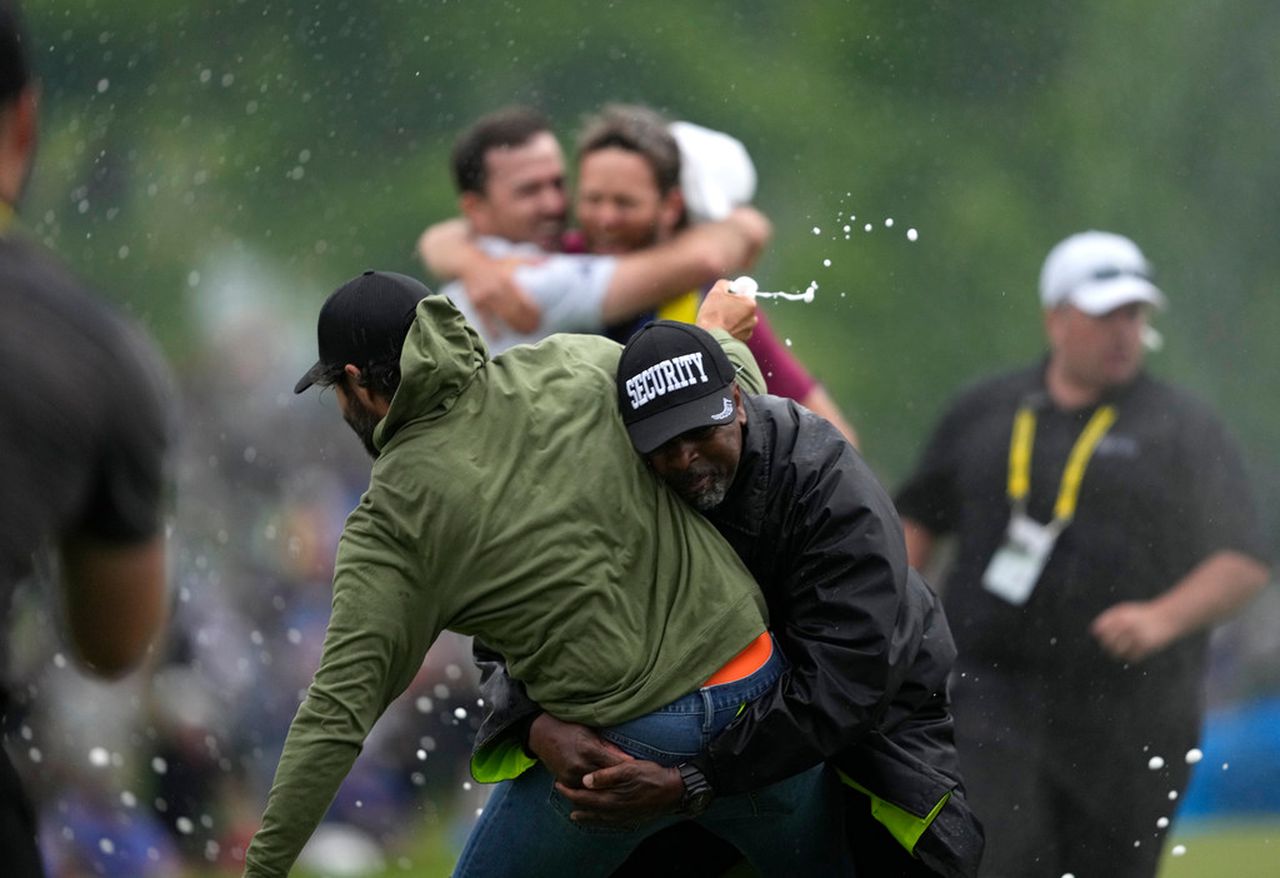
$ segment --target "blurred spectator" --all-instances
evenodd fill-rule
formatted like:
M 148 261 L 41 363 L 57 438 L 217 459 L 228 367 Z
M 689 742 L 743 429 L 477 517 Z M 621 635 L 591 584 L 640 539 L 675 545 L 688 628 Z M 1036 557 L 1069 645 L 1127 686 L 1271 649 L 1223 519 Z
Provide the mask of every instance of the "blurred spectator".
M 161 510 L 163 463 L 169 429 L 164 369 L 145 339 L 95 298 L 43 251 L 10 229 L 34 157 L 37 123 L 37 86 L 28 67 L 28 46 L 13 2 L 0 2 L 0 314 L 0 367 L 9 378 L 0 394 L 4 414 L 0 463 L 0 607 L 7 616 L 14 584 L 31 570 L 34 555 L 48 546 L 57 549 L 66 632 L 77 656 L 93 673 L 112 678 L 125 672 L 142 658 L 165 617 L 164 552 Z M 0 750 L 0 843 L 8 876 L 43 875 L 32 808 L 6 750 Z M 0 713 L 8 726 L 13 721 L 7 694 L 0 690 Z
M 927 566 L 936 536 L 956 535 L 956 559 L 943 591 L 959 650 L 952 690 L 962 768 L 988 837 L 984 875 L 1077 874 L 1154 875 L 1164 832 L 1156 823 L 1187 784 L 1189 751 L 1197 744 L 1203 708 L 1202 688 L 1208 629 L 1252 600 L 1268 579 L 1264 546 L 1239 454 L 1220 423 L 1203 405 L 1142 371 L 1149 312 L 1166 304 L 1137 245 L 1118 234 L 1088 232 L 1067 238 L 1049 253 L 1040 278 L 1049 353 L 1041 364 L 980 383 L 951 405 L 898 498 L 912 564 Z

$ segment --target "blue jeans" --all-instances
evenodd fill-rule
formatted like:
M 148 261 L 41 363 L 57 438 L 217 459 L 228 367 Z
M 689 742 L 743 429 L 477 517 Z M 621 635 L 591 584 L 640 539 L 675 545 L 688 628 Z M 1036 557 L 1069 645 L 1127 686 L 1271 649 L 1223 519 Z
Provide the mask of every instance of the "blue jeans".
M 644 838 L 683 818 L 675 814 L 629 829 L 583 826 L 569 820 L 570 804 L 554 790 L 554 780 L 540 762 L 516 779 L 498 784 L 470 835 L 453 875 L 457 878 L 514 878 L 518 876 L 610 875 Z M 696 821 L 737 847 L 760 873 L 767 876 L 853 876 L 843 826 L 842 799 L 838 780 L 822 765 L 782 781 L 744 795 L 717 797 Z M 698 753 L 739 714 L 743 705 L 771 690 L 786 664 L 775 644 L 773 654 L 763 667 L 742 680 L 697 690 L 647 715 L 600 731 L 601 735 L 635 757 L 673 766 Z

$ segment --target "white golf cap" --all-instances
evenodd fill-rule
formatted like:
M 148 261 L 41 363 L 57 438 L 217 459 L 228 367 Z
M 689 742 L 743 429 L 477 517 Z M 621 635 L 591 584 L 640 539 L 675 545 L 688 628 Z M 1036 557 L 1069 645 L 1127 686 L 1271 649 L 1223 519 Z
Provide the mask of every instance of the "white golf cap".
M 1067 238 L 1052 248 L 1045 261 L 1040 275 L 1040 293 L 1042 305 L 1047 309 L 1069 304 L 1090 315 L 1099 316 L 1130 303 L 1145 302 L 1159 308 L 1166 307 L 1166 299 L 1152 281 L 1150 265 L 1134 242 L 1121 235 L 1099 231 L 1086 231 Z
M 670 123 L 669 130 L 679 146 L 681 161 L 681 186 L 689 217 L 694 223 L 723 220 L 733 208 L 750 203 L 755 194 L 757 180 L 755 168 L 747 151 L 740 141 L 727 134 L 684 121 Z

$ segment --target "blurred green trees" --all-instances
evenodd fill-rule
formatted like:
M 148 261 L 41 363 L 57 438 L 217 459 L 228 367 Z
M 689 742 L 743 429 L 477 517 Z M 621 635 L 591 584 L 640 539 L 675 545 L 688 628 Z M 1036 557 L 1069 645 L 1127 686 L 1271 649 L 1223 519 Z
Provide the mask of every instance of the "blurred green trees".
M 814 305 L 775 305 L 775 323 L 855 419 L 872 460 L 892 482 L 904 472 L 943 400 L 962 383 L 986 371 L 1035 356 L 1041 349 L 1036 284 L 1040 260 L 1058 238 L 1091 226 L 1130 234 L 1145 248 L 1174 307 L 1157 322 L 1169 342 L 1152 367 L 1210 398 L 1241 437 L 1268 509 L 1280 510 L 1280 470 L 1269 442 L 1280 430 L 1278 345 L 1280 189 L 1280 6 L 1260 0 L 1001 3 L 687 2 L 532 3 L 467 0 L 200 3 L 189 0 L 41 0 L 25 4 L 44 87 L 43 155 L 25 207 L 26 223 L 103 291 L 145 319 L 179 362 L 197 347 L 202 323 L 235 278 L 256 279 L 255 295 L 276 297 L 308 335 L 317 303 L 336 283 L 368 265 L 418 273 L 411 251 L 420 228 L 454 210 L 445 157 L 452 138 L 473 116 L 508 102 L 530 102 L 550 112 L 568 139 L 581 116 L 609 99 L 638 101 L 738 135 L 753 152 L 761 177 L 758 204 L 776 221 L 775 245 L 756 273 L 767 287 L 797 289 L 820 282 Z

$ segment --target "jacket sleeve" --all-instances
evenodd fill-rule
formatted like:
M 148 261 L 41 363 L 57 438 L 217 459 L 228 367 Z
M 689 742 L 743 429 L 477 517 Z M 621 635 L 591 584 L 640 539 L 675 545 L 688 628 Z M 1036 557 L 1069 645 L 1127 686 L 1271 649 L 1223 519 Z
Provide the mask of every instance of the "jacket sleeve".
M 721 346 L 737 371 L 736 379 L 742 390 L 752 394 L 760 394 L 765 392 L 766 384 L 763 374 L 747 344 L 736 339 L 724 329 L 711 330 L 712 335 Z
M 334 582 L 334 599 L 319 668 L 289 729 L 261 825 L 245 855 L 245 875 L 253 878 L 284 877 L 331 804 L 377 719 L 414 678 L 428 649 L 443 626 L 430 590 L 422 588 L 413 554 L 359 524 L 361 509 L 352 514 L 340 544 Z
M 474 779 L 483 783 L 492 783 L 517 777 L 536 762 L 524 749 L 529 724 L 542 712 L 540 706 L 529 697 L 522 683 L 509 677 L 503 657 L 476 639 L 473 643 L 473 658 L 481 673 L 481 696 L 487 709 L 476 738 L 471 758 L 471 772 Z
M 794 489 L 794 499 L 770 515 L 781 515 L 775 549 L 784 612 L 774 617 L 773 630 L 788 658 L 788 667 L 773 690 L 750 704 L 697 761 L 720 795 L 755 789 L 802 771 L 856 743 L 878 723 L 898 689 L 920 643 L 922 620 L 905 600 L 907 566 L 901 528 L 889 498 L 859 456 L 847 444 L 815 430 L 824 448 L 793 448 L 789 468 L 813 453 L 826 463 L 783 482 L 783 491 Z

